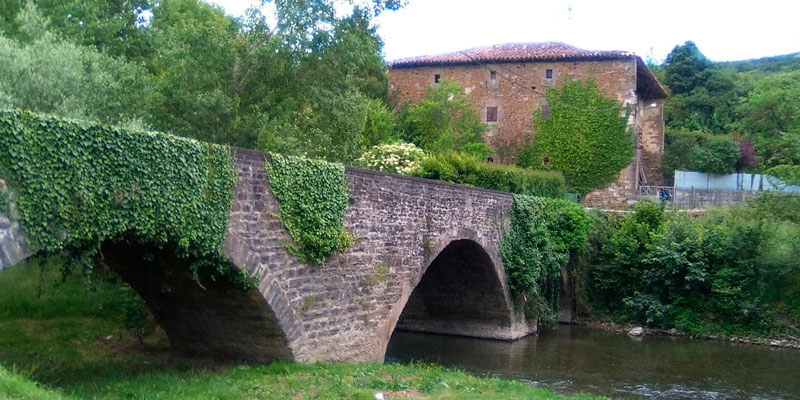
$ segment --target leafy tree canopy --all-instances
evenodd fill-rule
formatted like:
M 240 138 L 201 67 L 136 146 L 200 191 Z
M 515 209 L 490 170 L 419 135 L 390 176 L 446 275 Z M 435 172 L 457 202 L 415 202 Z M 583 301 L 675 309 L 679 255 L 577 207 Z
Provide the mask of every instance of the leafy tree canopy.
M 689 41 L 680 46 L 676 46 L 667 57 L 663 66 L 664 82 L 673 94 L 665 101 L 665 120 L 670 127 L 709 132 L 725 132 L 728 124 L 733 120 L 733 111 L 736 103 L 734 71 L 718 68 L 702 54 L 693 42 Z
M 95 47 L 98 51 L 115 57 L 123 56 L 137 59 L 147 54 L 147 41 L 146 32 L 136 26 L 144 23 L 144 12 L 152 8 L 156 2 L 149 0 L 107 0 L 103 1 L 67 0 L 1 0 L 0 5 L 0 31 L 8 37 L 16 39 L 25 39 L 25 34 L 18 17 L 27 4 L 33 4 L 50 23 L 53 32 L 76 44 Z

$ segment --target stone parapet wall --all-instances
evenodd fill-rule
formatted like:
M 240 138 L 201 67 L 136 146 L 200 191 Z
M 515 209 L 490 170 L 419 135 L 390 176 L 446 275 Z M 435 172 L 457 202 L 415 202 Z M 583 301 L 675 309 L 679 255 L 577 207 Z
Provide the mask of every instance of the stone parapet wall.
M 693 190 L 679 189 L 675 189 L 671 203 L 675 206 L 680 208 L 701 209 L 716 206 L 723 206 L 742 203 L 751 197 L 762 194 L 758 192 L 753 192 L 733 190 L 701 190 L 697 189 Z
M 581 199 L 581 204 L 588 207 L 599 207 L 604 208 L 623 207 L 627 207 L 635 205 L 637 201 L 637 194 L 633 188 L 627 188 L 617 183 L 614 183 L 604 189 L 594 191 L 587 194 Z

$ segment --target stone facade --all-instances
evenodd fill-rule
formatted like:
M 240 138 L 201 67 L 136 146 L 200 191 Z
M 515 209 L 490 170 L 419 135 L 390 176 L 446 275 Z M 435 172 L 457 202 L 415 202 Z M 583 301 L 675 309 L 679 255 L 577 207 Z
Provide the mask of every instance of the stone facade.
M 488 127 L 485 139 L 496 151 L 496 160 L 505 163 L 514 162 L 517 154 L 527 140 L 535 137 L 533 114 L 546 106 L 545 92 L 550 87 L 557 87 L 568 79 L 585 81 L 593 79 L 602 93 L 630 109 L 629 127 L 635 134 L 636 150 L 630 165 L 620 172 L 617 182 L 606 190 L 600 190 L 589 198 L 608 203 L 621 198 L 633 198 L 640 181 L 651 185 L 660 183 L 661 155 L 663 151 L 663 98 L 666 94 L 639 57 L 629 53 L 605 52 L 599 55 L 560 44 L 545 44 L 544 50 L 533 44 L 520 50 L 518 45 L 501 45 L 496 48 L 467 50 L 453 55 L 429 56 L 396 61 L 389 70 L 390 91 L 398 105 L 419 102 L 430 85 L 436 85 L 436 79 L 451 79 L 460 83 L 474 108 Z M 545 59 L 554 51 L 562 51 L 572 54 L 587 54 L 574 59 Z M 487 110 L 496 106 L 497 122 L 487 121 Z M 528 51 L 527 56 L 538 58 L 512 62 L 506 60 L 521 58 L 519 51 Z M 461 56 L 471 52 L 483 57 L 478 62 L 474 57 L 465 62 Z M 620 191 L 631 192 L 621 196 Z M 539 57 L 541 51 L 547 56 Z
M 109 241 L 102 246 L 106 261 L 141 295 L 168 336 L 173 347 L 187 352 L 254 361 L 290 359 L 306 362 L 382 360 L 394 328 L 508 340 L 516 339 L 536 331 L 515 308 L 507 285 L 499 248 L 501 229 L 507 222 L 513 199 L 509 194 L 434 181 L 356 169 L 346 171 L 351 196 L 345 226 L 357 239 L 346 252 L 332 256 L 325 265 L 317 267 L 301 264 L 284 246 L 291 238 L 280 220 L 278 203 L 270 190 L 264 166 L 266 154 L 247 150 L 234 150 L 239 176 L 224 249 L 233 265 L 256 279 L 257 287 L 247 293 L 216 288 L 199 288 L 188 271 L 193 260 L 182 260 L 162 250 L 133 245 L 127 240 Z

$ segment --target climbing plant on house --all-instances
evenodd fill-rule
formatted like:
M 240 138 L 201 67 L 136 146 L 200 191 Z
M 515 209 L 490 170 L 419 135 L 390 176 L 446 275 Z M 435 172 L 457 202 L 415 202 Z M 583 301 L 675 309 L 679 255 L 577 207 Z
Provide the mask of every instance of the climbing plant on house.
M 618 102 L 603 95 L 592 80 L 584 84 L 579 81 L 566 81 L 562 87 L 549 89 L 546 96 L 550 111 L 549 115 L 544 115 L 540 109 L 534 116 L 534 138 L 524 149 L 518 160 L 518 166 L 537 169 L 548 169 L 561 171 L 565 176 L 568 189 L 580 192 L 587 192 L 604 186 L 614 181 L 619 171 L 632 162 L 633 150 L 633 138 L 626 128 L 627 114 L 621 115 L 622 108 Z
M 77 251 L 85 255 L 93 255 L 105 240 L 127 236 L 150 245 L 174 248 L 179 255 L 221 261 L 221 248 L 227 229 L 227 221 L 236 182 L 236 175 L 228 148 L 161 133 L 128 130 L 107 126 L 46 116 L 24 111 L 1 111 L 0 116 L 0 169 L 2 177 L 16 191 L 15 202 L 19 211 L 19 220 L 25 230 L 27 243 L 31 250 L 44 252 Z
M 288 250 L 302 262 L 318 265 L 323 263 L 332 254 L 348 248 L 355 238 L 344 229 L 344 217 L 349 199 L 343 165 L 319 160 L 273 154 L 265 164 L 272 190 L 279 203 L 280 217 L 295 242 L 287 245 Z

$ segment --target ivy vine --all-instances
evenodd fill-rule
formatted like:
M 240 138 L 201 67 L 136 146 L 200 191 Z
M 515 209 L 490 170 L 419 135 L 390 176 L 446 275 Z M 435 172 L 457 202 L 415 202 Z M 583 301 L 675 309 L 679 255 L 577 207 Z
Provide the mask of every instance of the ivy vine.
M 0 171 L 4 171 L 3 179 L 16 189 L 16 203 L 28 244 L 33 251 L 56 252 L 63 250 L 95 251 L 106 239 L 132 236 L 145 243 L 173 247 L 179 255 L 219 259 L 236 182 L 236 175 L 229 148 L 161 133 L 134 131 L 40 115 L 24 111 L 1 111 L 0 116 Z
M 520 156 L 517 164 L 522 167 L 537 169 L 548 169 L 561 171 L 566 179 L 567 188 L 572 191 L 587 192 L 604 186 L 616 180 L 620 171 L 632 162 L 634 146 L 632 135 L 627 128 L 628 110 L 621 116 L 622 106 L 615 100 L 604 96 L 592 79 L 585 84 L 579 81 L 568 80 L 559 88 L 548 89 L 546 96 L 550 111 L 549 115 L 544 115 L 540 109 L 534 115 L 535 134 L 531 143 L 527 144 Z
M 586 246 L 589 217 L 579 205 L 565 200 L 550 199 L 525 195 L 515 195 L 511 213 L 511 224 L 501 239 L 500 248 L 510 289 L 524 306 L 527 317 L 552 325 L 556 321 L 560 283 L 560 270 L 568 261 L 571 255 L 582 250 Z
M 288 250 L 302 262 L 317 265 L 323 264 L 331 254 L 347 249 L 352 243 L 355 237 L 344 229 L 344 218 L 350 196 L 348 191 L 343 165 L 317 160 L 273 154 L 265 165 L 271 188 L 279 203 L 280 218 L 295 242 L 287 245 Z

